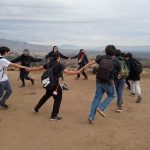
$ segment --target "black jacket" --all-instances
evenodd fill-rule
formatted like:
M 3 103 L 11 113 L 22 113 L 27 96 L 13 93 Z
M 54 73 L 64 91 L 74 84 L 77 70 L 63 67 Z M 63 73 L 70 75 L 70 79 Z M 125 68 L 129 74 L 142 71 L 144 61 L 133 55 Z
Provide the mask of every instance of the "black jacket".
M 27 56 L 23 54 L 10 62 L 14 63 L 21 62 L 21 65 L 28 67 L 30 67 L 32 61 L 33 62 L 38 62 L 42 61 L 42 59 L 38 59 L 31 56 Z
M 53 58 L 53 54 L 56 52 L 53 51 L 49 52 L 45 57 L 45 59 L 52 58 Z M 58 54 L 59 52 L 60 57 L 65 59 L 69 59 L 70 58 L 64 55 L 58 51 L 57 52 Z
M 132 62 L 133 62 L 135 58 L 130 58 L 129 60 L 128 58 L 129 71 L 129 78 L 128 76 L 129 80 L 138 81 L 140 80 L 140 74 L 136 74 L 133 70 L 132 66 Z
M 79 52 L 79 54 L 72 57 L 70 58 L 73 59 L 78 58 L 78 65 L 82 65 L 83 66 L 87 64 L 88 62 L 88 60 L 87 55 L 83 54 L 83 58 L 81 58 L 82 53 L 81 55 Z M 80 61 L 80 59 L 81 59 L 81 60 Z

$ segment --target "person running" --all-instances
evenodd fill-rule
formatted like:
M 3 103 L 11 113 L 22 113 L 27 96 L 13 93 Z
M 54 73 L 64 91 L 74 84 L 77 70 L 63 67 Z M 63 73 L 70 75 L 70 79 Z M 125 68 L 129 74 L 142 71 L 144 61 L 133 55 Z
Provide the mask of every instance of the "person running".
M 84 49 L 80 49 L 79 54 L 78 54 L 75 56 L 71 57 L 71 59 L 79 58 L 78 59 L 78 67 L 79 65 L 78 70 L 79 70 L 87 64 L 88 64 L 88 59 L 86 53 L 85 55 L 85 50 Z M 87 74 L 85 72 L 83 68 L 82 75 L 84 76 L 84 80 L 87 80 L 88 78 Z M 80 77 L 80 74 L 77 74 L 76 80 L 77 79 L 81 78 Z
M 14 63 L 21 62 L 21 65 L 28 67 L 30 67 L 32 61 L 33 62 L 38 62 L 42 61 L 42 59 L 38 59 L 31 56 L 30 55 L 30 51 L 28 49 L 24 49 L 23 52 L 23 54 L 10 62 Z M 21 87 L 25 87 L 25 80 L 30 80 L 32 85 L 34 84 L 34 78 L 33 80 L 30 76 L 29 78 L 29 72 L 27 71 L 23 68 L 21 68 L 20 71 L 20 79 L 22 83 Z
M 92 103 L 91 108 L 89 115 L 88 120 L 90 124 L 94 124 L 93 123 L 97 110 L 103 117 L 107 116 L 104 114 L 104 112 L 111 102 L 115 96 L 115 88 L 113 79 L 115 74 L 114 70 L 118 70 L 119 73 L 121 71 L 121 67 L 119 63 L 114 59 L 115 52 L 116 50 L 115 46 L 111 45 L 107 45 L 105 49 L 106 55 L 98 57 L 96 57 L 96 59 L 90 62 L 81 69 L 78 71 L 81 71 L 86 68 L 96 63 L 100 65 L 99 66 L 97 70 L 96 79 L 96 91 L 95 96 Z M 105 92 L 107 95 L 107 96 L 103 102 L 101 102 L 102 98 L 104 94 Z
M 11 50 L 7 47 L 4 46 L 0 47 L 0 107 L 6 109 L 8 108 L 8 104 L 7 106 L 6 102 L 12 93 L 12 89 L 10 83 L 8 79 L 7 73 L 7 69 L 9 66 L 12 67 L 22 68 L 26 69 L 29 67 L 25 67 L 23 66 L 18 64 L 12 63 L 5 58 L 9 53 L 10 51 Z
M 129 74 L 129 70 L 125 61 L 123 57 L 122 58 L 122 54 L 121 51 L 117 49 L 115 54 L 116 58 L 116 59 L 120 64 L 121 68 L 123 72 L 122 76 L 120 76 L 120 78 L 115 77 L 114 80 L 116 90 L 117 96 L 117 107 L 118 105 L 117 109 L 117 112 L 121 112 L 122 111 L 123 101 L 123 93 L 125 85 L 125 80 L 128 76 Z
M 136 103 L 140 103 L 143 97 L 142 98 L 140 83 L 140 78 L 141 78 L 140 76 L 142 72 L 143 68 L 142 69 L 142 65 L 137 59 L 133 58 L 131 53 L 130 53 L 128 61 L 129 61 L 130 69 L 129 75 L 129 79 L 131 84 L 131 94 L 132 96 L 136 96 L 137 95 Z
M 60 62 L 61 58 L 59 53 L 54 53 L 53 56 L 53 60 L 46 64 L 42 66 L 29 69 L 31 71 L 35 71 L 42 70 L 46 69 L 47 70 L 53 67 L 53 73 L 54 77 L 53 78 L 55 83 L 53 87 L 49 85 L 48 87 L 47 83 L 45 83 L 46 87 L 47 85 L 46 92 L 42 97 L 37 104 L 33 109 L 34 112 L 38 112 L 39 110 L 46 101 L 47 101 L 52 95 L 54 100 L 53 109 L 50 118 L 50 120 L 60 120 L 63 118 L 58 115 L 62 99 L 62 88 L 61 88 L 59 83 L 59 79 L 61 76 L 62 72 L 67 73 L 65 74 L 72 75 L 77 74 L 80 72 L 78 71 L 70 71 L 67 69 L 65 69 L 65 66 Z

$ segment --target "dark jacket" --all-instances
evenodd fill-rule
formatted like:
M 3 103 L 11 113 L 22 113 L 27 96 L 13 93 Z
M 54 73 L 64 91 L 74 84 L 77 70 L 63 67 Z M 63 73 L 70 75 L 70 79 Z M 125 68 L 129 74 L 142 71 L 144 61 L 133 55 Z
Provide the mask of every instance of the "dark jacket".
M 140 74 L 136 74 L 133 70 L 132 66 L 132 62 L 133 62 L 135 58 L 130 58 L 129 60 L 128 58 L 129 71 L 129 78 L 128 76 L 129 80 L 138 81 L 140 80 Z
M 78 58 L 78 65 L 84 66 L 88 63 L 88 59 L 86 54 L 83 54 L 79 53 L 79 54 L 72 57 L 70 58 L 73 59 Z
M 56 52 L 53 51 L 49 52 L 45 57 L 45 59 L 52 58 L 53 58 L 53 54 Z M 58 51 L 57 52 L 58 54 L 59 52 L 60 57 L 65 59 L 69 59 L 70 58 L 64 55 Z
M 33 62 L 38 62 L 42 61 L 42 59 L 38 59 L 31 56 L 27 56 L 23 54 L 10 62 L 14 63 L 21 62 L 21 65 L 28 67 L 30 67 L 32 61 Z

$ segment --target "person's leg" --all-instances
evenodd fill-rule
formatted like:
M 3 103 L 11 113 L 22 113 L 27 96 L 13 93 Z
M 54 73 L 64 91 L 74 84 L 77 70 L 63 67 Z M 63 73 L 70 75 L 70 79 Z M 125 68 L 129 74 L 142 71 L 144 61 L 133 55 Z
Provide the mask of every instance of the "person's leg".
M 59 86 L 57 90 L 57 95 L 53 95 L 54 100 L 53 109 L 51 115 L 51 117 L 56 117 L 58 115 L 61 103 L 62 99 L 62 90 L 60 86 Z
M 136 102 L 136 103 L 140 103 L 142 99 L 141 89 L 140 86 L 139 81 L 135 81 L 135 87 L 136 93 L 138 96 Z
M 29 72 L 24 71 L 26 72 L 24 72 L 24 77 L 26 80 L 30 80 L 32 85 L 34 85 L 34 78 L 33 80 L 30 76 L 29 78 Z
M 135 91 L 136 93 L 135 88 L 135 81 L 130 80 L 132 81 L 130 81 L 131 85 L 130 83 L 131 87 L 131 94 L 134 95 L 135 95 Z
M 22 87 L 25 87 L 25 80 L 24 75 L 24 71 L 20 70 L 20 79 L 22 82 Z
M 98 107 L 101 100 L 103 96 L 104 92 L 103 87 L 102 89 L 101 83 L 98 82 L 100 81 L 96 81 L 96 91 L 95 96 L 92 103 L 91 108 L 89 115 L 89 119 L 92 121 L 93 121 L 95 116 L 97 107 Z
M 126 78 L 126 82 L 128 90 L 129 89 L 131 89 L 131 86 L 128 78 Z
M 42 106 L 52 95 L 53 91 L 51 90 L 46 90 L 46 91 L 45 95 L 41 98 L 36 106 L 35 107 L 34 109 L 37 113 L 38 111 Z
M 109 105 L 115 96 L 115 87 L 114 83 L 112 84 L 105 83 L 103 86 L 104 89 L 107 94 L 107 96 L 105 100 L 99 104 L 98 109 L 102 111 L 103 113 L 105 110 Z
M 8 80 L 6 81 L 4 81 L 5 87 L 4 85 L 4 89 L 6 92 L 3 96 L 1 100 L 1 103 L 4 104 L 5 104 L 7 99 L 9 98 L 12 93 L 12 89 L 10 84 Z
M 86 73 L 85 74 L 85 70 L 83 70 L 82 74 L 84 77 L 84 79 L 88 79 L 88 77 Z
M 138 96 L 143 94 L 141 94 L 141 90 L 140 86 L 139 81 L 134 81 L 135 87 L 135 92 Z
M 0 102 L 2 97 L 3 97 L 4 93 L 4 82 L 0 82 Z
M 79 79 L 80 78 L 80 74 L 77 74 L 77 77 L 74 79 Z M 80 65 L 77 70 L 80 70 L 82 67 Z
M 114 82 L 116 91 L 117 97 L 117 107 L 119 105 L 118 102 L 118 92 L 119 84 L 119 80 L 117 78 Z
M 118 109 L 122 110 L 120 109 L 122 109 L 123 99 L 122 100 L 123 94 L 125 83 L 125 79 L 120 79 L 119 81 L 118 79 L 118 84 L 117 97 L 117 101 Z

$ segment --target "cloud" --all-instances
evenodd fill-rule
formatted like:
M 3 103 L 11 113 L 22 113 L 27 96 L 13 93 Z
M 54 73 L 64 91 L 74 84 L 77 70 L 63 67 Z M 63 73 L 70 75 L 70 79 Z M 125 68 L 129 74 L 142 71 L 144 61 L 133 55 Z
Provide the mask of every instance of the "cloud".
M 150 32 L 149 28 L 150 24 L 150 14 L 149 7 L 150 3 L 149 0 L 141 0 L 137 1 L 133 0 L 93 0 L 75 0 L 77 1 L 69 0 L 31 0 L 30 3 L 25 0 L 9 0 L 0 2 L 0 38 L 5 38 L 24 41 L 27 41 L 35 43 L 48 43 L 50 41 L 59 45 L 68 43 L 69 44 L 85 45 L 90 46 L 95 46 L 104 45 L 110 42 L 115 43 L 119 45 L 125 44 L 130 45 L 144 45 L 150 43 Z

